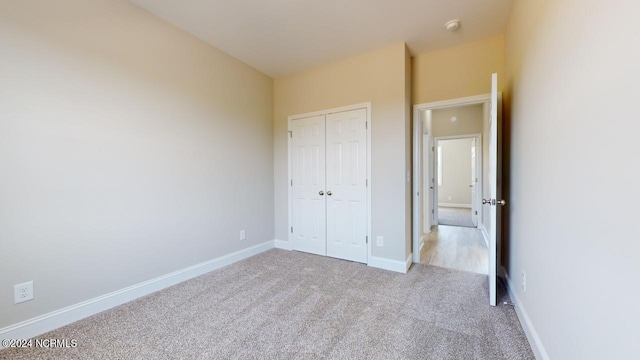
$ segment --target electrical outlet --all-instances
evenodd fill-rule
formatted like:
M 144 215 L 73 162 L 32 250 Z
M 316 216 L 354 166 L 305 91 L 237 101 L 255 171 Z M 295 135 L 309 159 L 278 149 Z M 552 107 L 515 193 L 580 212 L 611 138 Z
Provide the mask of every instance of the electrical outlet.
M 384 246 L 384 243 L 383 236 L 377 236 L 376 239 L 377 246 L 380 247 Z
M 525 271 L 522 271 L 522 280 L 521 282 L 523 291 L 526 292 L 526 275 Z
M 34 298 L 33 281 L 23 283 L 14 285 L 14 304 L 16 304 L 31 300 Z
M 240 240 L 245 240 L 246 238 L 246 234 L 245 230 L 241 230 L 240 233 Z

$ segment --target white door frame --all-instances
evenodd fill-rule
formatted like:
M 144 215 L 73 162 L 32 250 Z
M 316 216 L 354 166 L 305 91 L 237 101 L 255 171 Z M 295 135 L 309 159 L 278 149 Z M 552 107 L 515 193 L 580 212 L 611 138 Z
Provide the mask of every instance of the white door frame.
M 487 103 L 491 101 L 491 94 L 480 95 L 453 99 L 419 104 L 413 105 L 413 124 L 414 140 L 413 149 L 414 153 L 413 172 L 414 176 L 413 181 L 413 244 L 412 248 L 413 254 L 413 262 L 417 264 L 420 260 L 420 253 L 421 247 L 420 240 L 423 233 L 422 224 L 422 214 L 420 210 L 420 186 L 422 178 L 422 168 L 421 164 L 422 158 L 421 150 L 422 146 L 423 126 L 420 116 L 421 111 L 447 108 L 468 105 Z M 425 213 L 429 213 L 431 209 L 425 209 Z M 426 233 L 431 231 L 431 229 L 424 229 Z M 429 204 L 433 204 L 432 200 Z
M 288 236 L 288 248 L 292 250 L 292 230 L 293 222 L 292 211 L 293 207 L 292 180 L 291 148 L 292 132 L 292 121 L 313 116 L 326 115 L 333 113 L 362 109 L 366 109 L 366 138 L 367 142 L 366 167 L 367 167 L 366 174 L 367 177 L 366 182 L 367 187 L 366 191 L 367 243 L 367 264 L 369 265 L 371 261 L 371 192 L 372 185 L 371 174 L 371 102 L 356 104 L 312 112 L 288 116 L 288 125 L 287 129 L 288 133 L 288 175 L 287 179 L 288 183 L 288 225 L 289 229 Z
M 475 186 L 480 189 L 480 193 L 476 192 L 476 198 L 471 200 L 476 202 L 476 205 L 481 202 L 483 185 L 482 184 L 482 180 L 484 175 L 482 171 L 482 165 L 483 167 L 482 158 L 483 154 L 482 149 L 482 133 L 477 133 L 475 134 L 471 134 L 447 136 L 435 137 L 434 140 L 434 146 L 437 151 L 439 141 L 448 140 L 452 140 L 474 138 L 476 139 L 477 152 L 476 153 L 476 176 L 478 180 Z M 434 184 L 434 196 L 433 203 L 438 205 L 439 191 L 437 184 Z M 475 228 L 480 228 L 482 216 L 482 207 L 478 207 L 478 226 Z M 437 166 L 436 165 L 433 177 L 438 178 Z M 436 207 L 435 211 L 436 217 L 434 218 L 438 219 L 437 215 L 438 211 Z M 479 172 L 481 176 L 477 176 Z

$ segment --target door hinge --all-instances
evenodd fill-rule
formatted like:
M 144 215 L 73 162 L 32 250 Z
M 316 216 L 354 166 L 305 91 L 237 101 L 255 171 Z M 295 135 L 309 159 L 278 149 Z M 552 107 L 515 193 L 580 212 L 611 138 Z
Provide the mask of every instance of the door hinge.
M 432 147 L 432 151 L 435 151 L 435 147 L 433 145 Z
M 478 215 L 478 211 L 475 211 L 475 215 Z
M 291 233 L 293 233 L 293 227 L 290 228 Z
M 368 122 L 365 121 L 365 129 L 368 129 Z
M 368 187 L 368 179 L 365 179 L 365 184 L 367 185 L 364 185 Z
M 293 186 L 293 181 L 292 178 L 290 181 L 290 185 Z
M 432 214 L 435 214 L 434 209 L 432 209 Z
M 288 131 L 290 139 L 291 137 L 292 139 L 292 131 Z
M 368 236 L 365 236 L 366 240 L 366 244 L 368 244 Z
M 418 191 L 417 194 L 418 197 L 420 195 Z

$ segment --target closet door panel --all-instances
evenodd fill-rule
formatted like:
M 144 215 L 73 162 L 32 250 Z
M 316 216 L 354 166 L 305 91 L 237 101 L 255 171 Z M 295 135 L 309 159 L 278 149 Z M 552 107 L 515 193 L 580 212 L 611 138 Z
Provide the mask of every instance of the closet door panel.
M 366 109 L 353 110 L 326 115 L 326 163 L 327 243 L 327 256 L 367 263 L 367 248 L 366 237 L 367 233 L 366 172 L 366 120 L 367 116 Z
M 326 228 L 325 171 L 326 167 L 325 160 L 325 115 L 292 121 L 292 141 L 291 145 L 292 177 L 292 220 L 293 230 L 292 243 L 293 249 L 320 255 L 326 255 Z

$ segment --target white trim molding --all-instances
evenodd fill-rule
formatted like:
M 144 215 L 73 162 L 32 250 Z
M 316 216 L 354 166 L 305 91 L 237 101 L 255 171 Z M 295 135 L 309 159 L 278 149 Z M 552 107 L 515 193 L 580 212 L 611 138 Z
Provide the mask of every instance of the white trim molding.
M 467 208 L 471 209 L 472 208 L 472 204 L 453 203 L 439 203 L 438 206 L 441 207 L 446 207 L 463 208 Z
M 419 263 L 419 258 L 421 242 L 420 241 L 423 231 L 420 231 L 420 226 L 417 222 L 422 222 L 425 214 L 422 213 L 421 206 L 420 186 L 422 183 L 422 153 L 421 148 L 423 140 L 422 136 L 424 129 L 420 120 L 420 112 L 426 110 L 440 109 L 459 106 L 487 103 L 491 101 L 491 94 L 483 94 L 479 95 L 413 105 L 413 177 L 412 212 L 413 228 L 412 250 L 415 257 L 414 261 Z M 471 134 L 446 137 L 439 137 L 439 139 L 471 137 L 479 136 L 481 142 L 482 140 L 481 134 Z M 434 219 L 437 225 L 437 207 L 433 209 Z M 479 207 L 480 210 L 478 214 L 480 220 L 482 216 L 482 208 Z M 434 191 L 434 196 L 437 202 L 437 187 Z M 436 138 L 434 138 L 434 143 L 430 146 L 437 146 Z M 430 229 L 425 229 L 424 233 L 430 232 Z M 428 216 L 429 209 L 424 209 Z M 482 153 L 480 152 L 480 159 L 482 159 Z M 478 187 L 482 189 L 481 182 Z M 429 200 L 434 202 L 434 199 Z
M 540 338 L 531 321 L 526 311 L 515 290 L 515 286 L 504 267 L 501 267 L 502 272 L 505 276 L 508 288 L 508 292 L 511 299 L 515 305 L 515 309 L 517 316 L 521 323 L 526 336 L 531 346 L 536 358 L 540 360 L 549 360 L 550 358 L 545 349 Z
M 408 272 L 408 271 L 413 263 L 412 258 L 413 260 L 413 253 L 410 253 L 405 260 L 405 273 Z
M 482 230 L 481 231 L 486 245 L 489 247 L 489 235 L 483 223 L 481 222 L 479 222 L 478 229 Z
M 274 247 L 278 249 L 281 249 L 291 251 L 293 250 L 292 246 L 290 241 L 275 239 L 274 240 Z
M 394 260 L 373 256 L 370 257 L 368 265 L 372 267 L 378 268 L 391 271 L 403 273 L 407 273 L 408 270 L 412 263 L 412 258 L 413 256 L 411 252 L 405 261 Z
M 33 318 L 0 329 L 0 339 L 28 339 L 120 305 L 201 275 L 245 259 L 274 248 L 274 241 L 272 240 L 210 260 L 161 276 L 100 296 Z

